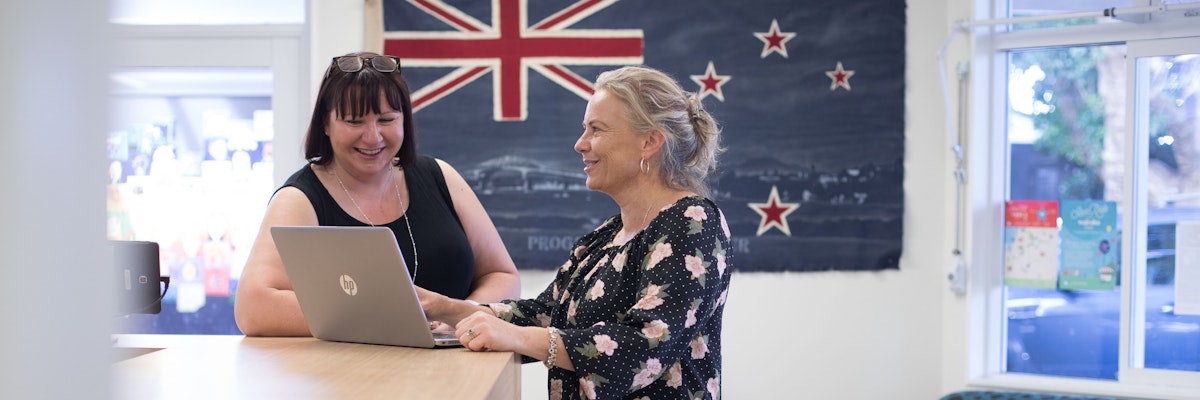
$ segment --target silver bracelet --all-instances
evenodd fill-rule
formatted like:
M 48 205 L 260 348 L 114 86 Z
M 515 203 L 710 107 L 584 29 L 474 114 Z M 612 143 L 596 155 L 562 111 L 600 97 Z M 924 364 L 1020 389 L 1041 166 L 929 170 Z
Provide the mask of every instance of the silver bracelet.
M 558 330 L 553 327 L 548 327 L 549 337 L 549 357 L 542 363 L 548 368 L 553 368 L 555 364 L 557 349 L 557 342 L 559 334 Z

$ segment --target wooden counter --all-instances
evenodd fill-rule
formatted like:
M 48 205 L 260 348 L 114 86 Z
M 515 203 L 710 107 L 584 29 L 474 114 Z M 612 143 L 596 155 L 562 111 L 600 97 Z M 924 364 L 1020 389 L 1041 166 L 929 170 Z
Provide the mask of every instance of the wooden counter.
M 403 399 L 520 399 L 520 357 L 510 352 L 472 352 L 463 348 L 427 349 L 333 342 L 307 338 L 256 338 L 240 336 L 189 335 L 115 335 L 114 340 L 114 362 L 112 366 L 113 399 L 363 399 L 380 398 Z

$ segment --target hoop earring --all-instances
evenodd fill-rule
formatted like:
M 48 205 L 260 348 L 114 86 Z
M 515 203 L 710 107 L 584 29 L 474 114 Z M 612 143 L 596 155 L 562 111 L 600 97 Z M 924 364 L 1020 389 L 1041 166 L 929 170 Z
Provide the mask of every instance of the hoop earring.
M 645 159 L 641 159 L 639 163 L 639 170 L 643 173 L 644 173 L 648 174 L 650 170 L 650 166 L 646 161 Z

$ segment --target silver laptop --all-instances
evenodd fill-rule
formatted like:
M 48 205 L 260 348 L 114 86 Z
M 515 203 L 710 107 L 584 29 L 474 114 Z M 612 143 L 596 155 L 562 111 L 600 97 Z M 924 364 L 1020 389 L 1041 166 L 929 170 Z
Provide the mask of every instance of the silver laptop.
M 309 328 L 314 337 L 324 340 L 426 348 L 460 346 L 459 342 L 451 332 L 431 331 L 392 231 L 384 227 L 276 226 L 271 228 L 272 236 Z

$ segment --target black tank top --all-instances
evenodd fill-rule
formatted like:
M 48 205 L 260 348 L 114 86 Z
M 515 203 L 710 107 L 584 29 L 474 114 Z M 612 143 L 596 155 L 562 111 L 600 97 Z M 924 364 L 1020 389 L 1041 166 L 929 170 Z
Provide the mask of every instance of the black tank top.
M 405 216 L 384 225 L 393 231 L 402 254 L 408 266 L 410 276 L 416 274 L 414 281 L 417 285 L 453 298 L 464 299 L 470 292 L 474 270 L 474 255 L 453 204 L 450 194 L 439 166 L 432 157 L 419 156 L 413 166 L 404 169 L 409 198 L 409 205 Z M 354 218 L 338 205 L 310 167 L 306 165 L 286 180 L 282 187 L 295 187 L 303 192 L 312 204 L 318 217 L 318 224 L 322 226 L 369 226 Z M 405 223 L 406 218 L 411 226 L 413 239 Z M 417 250 L 415 261 L 413 253 L 414 242 Z

